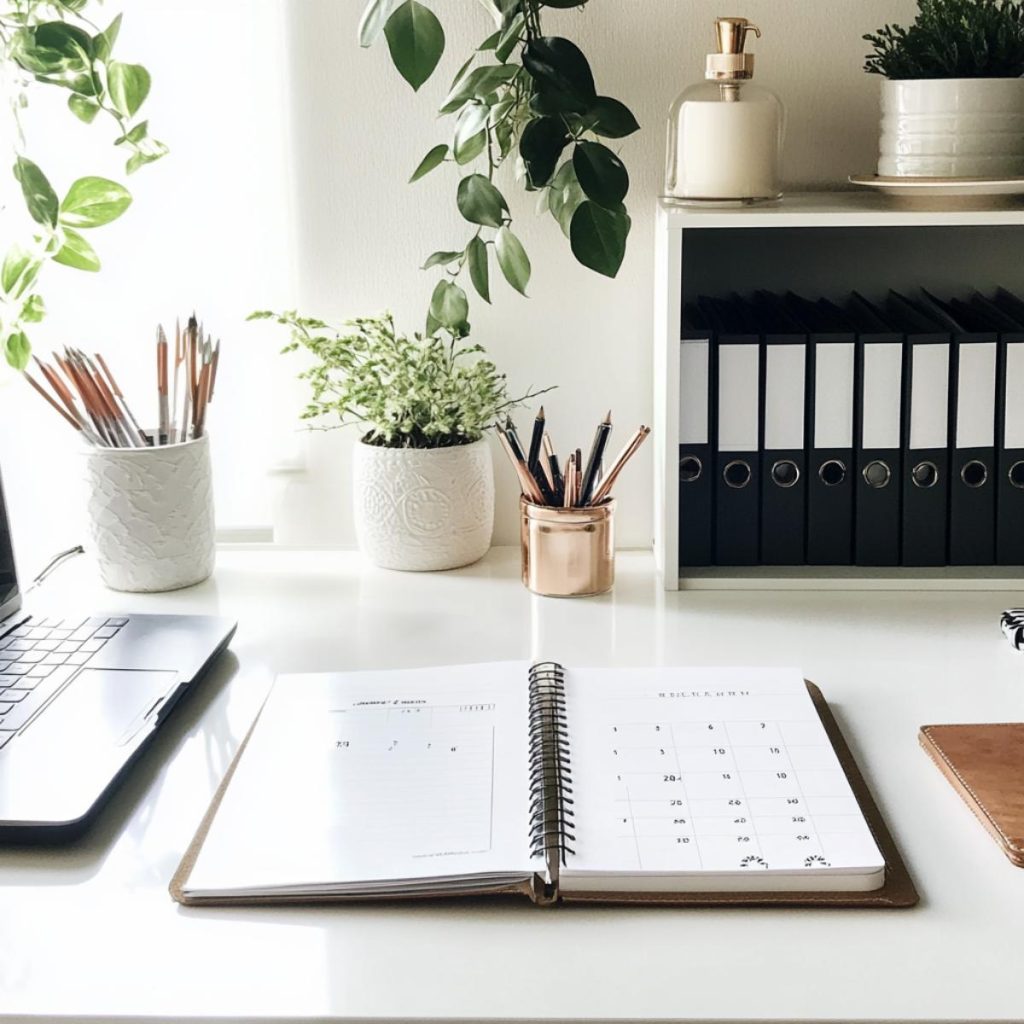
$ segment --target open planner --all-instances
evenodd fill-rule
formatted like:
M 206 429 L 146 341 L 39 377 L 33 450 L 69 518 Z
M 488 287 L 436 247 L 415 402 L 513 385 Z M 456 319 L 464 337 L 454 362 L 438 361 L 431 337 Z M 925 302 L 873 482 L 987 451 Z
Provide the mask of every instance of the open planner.
M 572 901 L 691 903 L 728 902 L 906 906 L 917 901 L 912 884 L 823 699 L 795 670 L 738 668 L 566 669 L 556 663 L 498 663 L 417 670 L 279 676 L 170 886 L 175 898 L 186 904 L 329 900 L 523 893 L 539 904 Z

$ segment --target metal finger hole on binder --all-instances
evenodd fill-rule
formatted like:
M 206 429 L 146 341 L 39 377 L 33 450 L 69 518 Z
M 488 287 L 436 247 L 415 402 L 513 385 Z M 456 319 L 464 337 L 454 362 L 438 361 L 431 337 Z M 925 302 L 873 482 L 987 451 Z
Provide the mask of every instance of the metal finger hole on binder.
M 971 460 L 964 465 L 960 471 L 960 476 L 965 485 L 971 488 L 978 488 L 983 486 L 988 480 L 988 471 L 984 463 L 977 460 Z
M 723 479 L 728 486 L 735 489 L 741 489 L 747 486 L 750 482 L 752 474 L 750 466 L 744 460 L 733 460 L 726 465 L 723 471 Z

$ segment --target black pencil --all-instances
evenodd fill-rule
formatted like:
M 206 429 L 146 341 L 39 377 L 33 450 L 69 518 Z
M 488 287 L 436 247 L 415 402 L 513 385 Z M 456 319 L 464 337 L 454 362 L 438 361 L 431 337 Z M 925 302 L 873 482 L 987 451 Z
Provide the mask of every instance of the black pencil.
M 579 499 L 579 504 L 584 507 L 588 505 L 592 497 L 596 483 L 599 467 L 602 462 L 605 448 L 612 428 L 610 409 L 604 420 L 598 425 L 583 477 Z
M 529 469 L 536 475 L 536 470 L 539 464 L 539 460 L 541 449 L 542 438 L 545 430 L 545 413 L 542 405 L 534 421 L 527 463 Z

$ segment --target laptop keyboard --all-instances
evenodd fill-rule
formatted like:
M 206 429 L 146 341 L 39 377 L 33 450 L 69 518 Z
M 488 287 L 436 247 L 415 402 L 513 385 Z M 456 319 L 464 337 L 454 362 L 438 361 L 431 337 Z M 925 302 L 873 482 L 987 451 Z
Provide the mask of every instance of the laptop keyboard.
M 0 751 L 13 740 L 14 736 L 81 666 L 85 665 L 129 622 L 126 617 L 106 618 L 27 619 L 0 637 Z

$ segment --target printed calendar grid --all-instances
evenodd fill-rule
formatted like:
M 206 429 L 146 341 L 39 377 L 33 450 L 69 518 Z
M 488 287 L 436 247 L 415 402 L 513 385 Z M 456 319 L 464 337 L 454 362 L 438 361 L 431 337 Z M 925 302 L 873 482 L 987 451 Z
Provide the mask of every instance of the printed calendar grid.
M 679 721 L 649 718 L 630 720 L 611 726 L 611 752 L 621 762 L 616 769 L 617 792 L 611 807 L 620 809 L 610 836 L 632 847 L 639 870 L 677 870 L 733 867 L 830 867 L 830 837 L 837 838 L 839 847 L 853 830 L 852 823 L 861 817 L 826 737 L 805 740 L 797 735 L 801 728 L 821 733 L 820 720 L 743 718 Z M 702 750 L 722 759 L 714 768 L 694 765 Z M 702 778 L 725 784 L 713 798 L 701 785 Z M 739 690 L 727 692 L 702 691 L 700 697 L 749 696 Z M 816 776 L 814 803 L 809 798 L 802 776 Z M 666 758 L 666 771 L 649 768 L 651 758 Z M 705 730 L 709 739 L 699 746 L 694 743 L 694 729 Z M 764 740 L 752 742 L 750 727 L 764 729 Z M 756 695 L 791 699 L 793 694 Z M 666 788 L 652 795 L 652 783 Z M 727 852 L 733 840 L 739 856 Z M 840 813 L 827 813 L 829 801 Z M 688 848 L 685 856 L 669 847 Z M 765 784 L 766 777 L 773 780 L 774 788 Z M 637 698 L 629 698 L 634 710 Z

